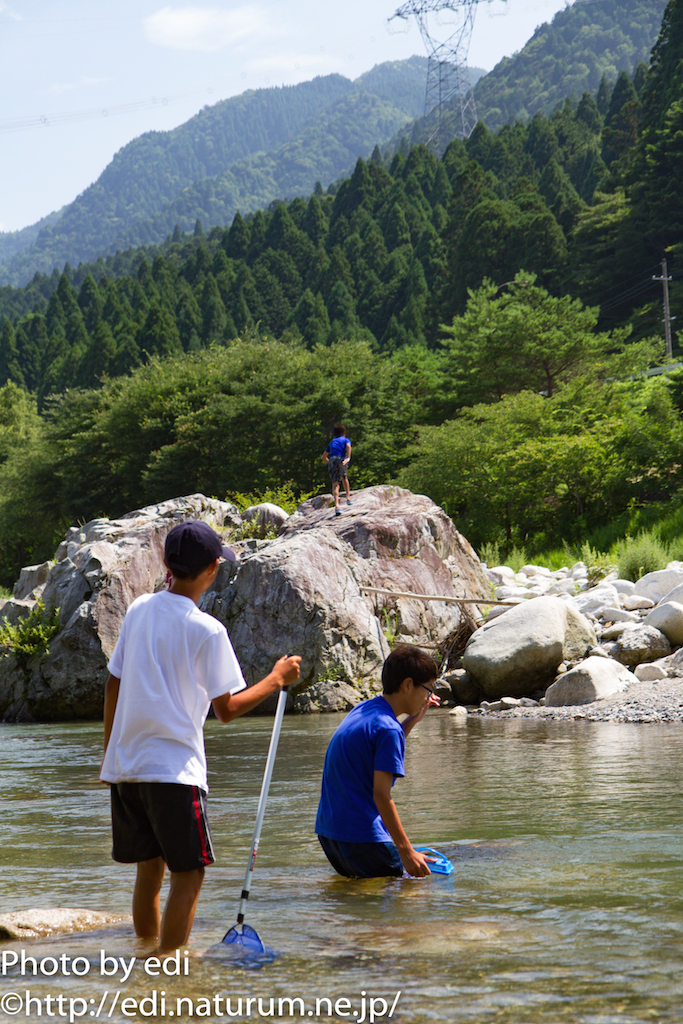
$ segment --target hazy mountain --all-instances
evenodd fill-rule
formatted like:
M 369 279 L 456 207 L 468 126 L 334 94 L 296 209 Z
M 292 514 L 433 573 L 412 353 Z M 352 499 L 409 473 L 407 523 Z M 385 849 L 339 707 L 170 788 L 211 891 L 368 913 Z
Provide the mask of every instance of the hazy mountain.
M 54 267 L 88 261 L 135 241 L 160 242 L 177 221 L 184 227 L 202 217 L 205 226 L 227 222 L 239 207 L 244 213 L 266 205 L 274 198 L 309 193 L 318 179 L 327 184 L 343 173 L 359 156 L 367 156 L 377 142 L 382 146 L 402 125 L 418 116 L 423 108 L 426 66 L 424 57 L 378 65 L 355 81 L 334 74 L 295 85 L 247 92 L 204 109 L 186 123 L 169 132 L 147 132 L 121 149 L 96 181 L 62 211 L 21 232 L 0 235 L 0 283 L 22 284 L 37 271 L 48 272 Z

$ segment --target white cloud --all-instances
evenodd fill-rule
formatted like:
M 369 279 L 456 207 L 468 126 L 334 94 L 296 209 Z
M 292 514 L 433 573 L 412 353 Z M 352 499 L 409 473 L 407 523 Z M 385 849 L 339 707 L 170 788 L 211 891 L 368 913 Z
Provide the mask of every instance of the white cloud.
M 107 78 L 96 78 L 83 76 L 79 81 L 67 83 L 57 82 L 51 84 L 48 88 L 49 92 L 56 95 L 61 95 L 84 87 L 88 87 L 105 83 L 110 80 Z
M 215 52 L 244 39 L 263 28 L 265 21 L 265 15 L 257 5 L 249 5 L 226 11 L 217 7 L 187 7 L 177 8 L 165 7 L 144 19 L 145 34 L 152 43 L 169 49 Z

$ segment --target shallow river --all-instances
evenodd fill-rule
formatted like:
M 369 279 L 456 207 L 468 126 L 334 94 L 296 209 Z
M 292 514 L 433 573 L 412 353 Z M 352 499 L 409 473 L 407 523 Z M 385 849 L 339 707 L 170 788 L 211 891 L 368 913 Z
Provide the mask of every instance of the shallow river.
M 247 968 L 226 959 L 219 940 L 234 921 L 251 836 L 271 722 L 260 717 L 207 728 L 211 820 L 218 861 L 207 873 L 192 939 L 188 975 L 149 977 L 138 959 L 127 982 L 101 974 L 102 956 L 130 958 L 142 952 L 128 922 L 85 934 L 2 944 L 0 950 L 21 952 L 60 969 L 54 977 L 22 975 L 11 965 L 0 978 L 0 1020 L 194 1020 L 371 1021 L 519 1024 L 683 1022 L 683 727 L 674 726 L 475 720 L 462 724 L 440 711 L 430 713 L 407 741 L 407 776 L 393 792 L 412 841 L 437 845 L 456 862 L 454 875 L 420 880 L 341 881 L 327 864 L 312 832 L 323 754 L 339 716 L 289 717 L 285 720 L 247 918 L 278 957 Z M 0 912 L 33 907 L 79 906 L 128 914 L 133 873 L 109 859 L 108 792 L 95 781 L 102 733 L 97 725 L 0 727 Z

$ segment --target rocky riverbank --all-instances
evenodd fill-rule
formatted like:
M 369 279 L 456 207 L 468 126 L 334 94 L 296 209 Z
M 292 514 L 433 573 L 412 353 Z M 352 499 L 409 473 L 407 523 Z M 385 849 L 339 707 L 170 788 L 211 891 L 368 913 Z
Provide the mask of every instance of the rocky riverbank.
M 683 678 L 667 679 L 647 682 L 637 681 L 624 692 L 583 705 L 557 707 L 539 706 L 532 707 L 510 706 L 506 709 L 494 710 L 479 707 L 467 709 L 468 716 L 504 719 L 518 718 L 567 721 L 646 723 L 683 722 Z
M 580 562 L 555 572 L 541 566 L 527 565 L 517 574 L 507 565 L 486 569 L 496 600 L 512 601 L 515 607 L 493 606 L 485 624 L 471 636 L 460 667 L 444 675 L 443 683 L 450 686 L 452 700 L 471 707 L 456 707 L 452 714 L 485 717 L 634 722 L 683 722 L 683 563 L 673 561 L 660 571 L 648 573 L 635 582 L 618 578 L 617 571 L 604 575 Z M 470 700 L 475 694 L 484 700 Z

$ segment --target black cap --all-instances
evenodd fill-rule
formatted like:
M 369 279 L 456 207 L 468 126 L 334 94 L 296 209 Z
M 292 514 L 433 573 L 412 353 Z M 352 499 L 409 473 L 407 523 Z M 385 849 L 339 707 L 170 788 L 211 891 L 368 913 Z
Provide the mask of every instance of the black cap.
M 224 558 L 235 563 L 236 559 L 234 552 L 223 544 L 221 538 L 206 522 L 199 521 L 185 521 L 173 527 L 166 537 L 165 546 L 165 560 L 171 571 L 177 570 L 188 575 L 192 575 L 204 569 L 218 558 Z

